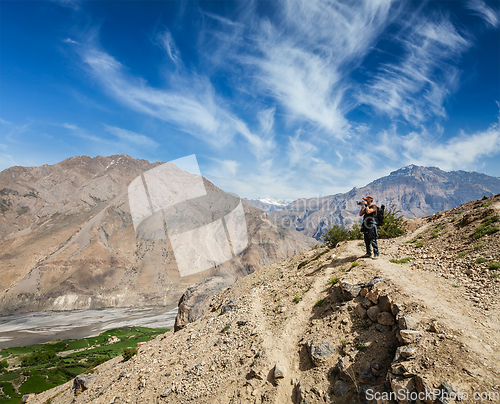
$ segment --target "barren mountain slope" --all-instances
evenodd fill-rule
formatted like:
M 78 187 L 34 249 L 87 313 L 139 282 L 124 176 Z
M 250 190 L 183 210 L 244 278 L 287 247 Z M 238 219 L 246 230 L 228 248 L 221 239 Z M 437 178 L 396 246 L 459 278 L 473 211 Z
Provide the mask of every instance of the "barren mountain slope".
M 395 205 L 405 217 L 410 218 L 425 216 L 456 207 L 464 203 L 486 196 L 491 196 L 500 192 L 500 178 L 493 177 L 478 173 L 459 171 L 446 172 L 434 167 L 423 167 L 411 165 L 393 172 L 389 175 L 376 180 L 361 188 L 354 188 L 346 193 L 318 198 L 300 199 L 290 204 L 283 210 L 272 211 L 272 215 L 278 223 L 286 223 L 307 235 L 319 239 L 331 224 L 340 224 L 348 227 L 359 220 L 359 208 L 355 203 L 367 195 L 372 195 L 375 199 L 375 203 L 380 207 L 383 203 L 387 206 Z
M 433 403 L 439 396 L 456 391 L 464 403 L 493 402 L 500 401 L 500 279 L 494 262 L 500 262 L 499 232 L 495 230 L 500 212 L 500 196 L 466 204 L 459 208 L 419 220 L 416 230 L 398 239 L 380 241 L 382 255 L 379 260 L 359 259 L 364 250 L 356 241 L 343 243 L 333 250 L 322 247 L 268 266 L 240 280 L 214 297 L 211 311 L 202 319 L 175 333 L 169 332 L 140 347 L 137 355 L 123 364 L 118 357 L 102 365 L 89 378 L 88 389 L 75 396 L 70 383 L 36 396 L 28 403 L 43 403 L 50 398 L 52 403 L 277 403 L 396 403 L 389 400 L 374 400 L 375 393 L 399 392 L 398 403 Z M 397 264 L 389 260 L 413 257 L 412 264 Z M 420 393 L 421 401 L 406 400 L 407 394 Z M 487 260 L 477 265 L 475 253 Z
M 175 304 L 182 293 L 188 286 L 214 274 L 219 274 L 231 281 L 260 267 L 308 249 L 315 241 L 293 230 L 286 230 L 270 224 L 265 213 L 244 203 L 244 208 L 249 240 L 248 246 L 241 254 L 215 269 L 180 278 L 170 243 L 167 239 L 151 240 L 136 238 L 127 195 L 128 185 L 142 173 L 159 165 L 121 155 L 106 157 L 75 157 L 52 166 L 32 167 L 13 167 L 0 173 L 0 314 L 41 310 L 65 310 L 119 306 Z M 225 205 L 229 196 L 205 179 L 204 185 L 209 197 Z

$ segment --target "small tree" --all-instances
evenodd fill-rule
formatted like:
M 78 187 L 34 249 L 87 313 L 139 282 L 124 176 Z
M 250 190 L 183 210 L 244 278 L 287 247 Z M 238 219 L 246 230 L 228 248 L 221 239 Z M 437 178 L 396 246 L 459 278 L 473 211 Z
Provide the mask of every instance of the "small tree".
M 382 226 L 378 226 L 378 234 L 379 238 L 392 238 L 397 237 L 406 233 L 406 228 L 407 226 L 406 221 L 402 215 L 401 216 L 401 211 L 397 209 L 395 205 L 391 205 L 388 209 L 385 210 L 384 219 L 384 223 Z

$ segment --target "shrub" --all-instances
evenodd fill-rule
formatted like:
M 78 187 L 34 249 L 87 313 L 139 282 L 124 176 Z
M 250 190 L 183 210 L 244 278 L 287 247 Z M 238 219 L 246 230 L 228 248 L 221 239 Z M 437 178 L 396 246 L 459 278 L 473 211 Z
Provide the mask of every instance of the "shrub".
M 301 298 L 297 293 L 294 298 L 294 300 L 297 304 L 301 299 Z
M 333 225 L 328 231 L 321 236 L 324 240 L 325 244 L 330 248 L 335 248 L 339 242 L 343 241 L 348 240 L 349 236 L 349 230 L 343 226 L 337 225 Z
M 476 259 L 476 263 L 480 264 L 486 262 L 487 260 L 483 257 L 478 258 Z
M 325 299 L 321 299 L 319 300 L 315 303 L 315 307 L 322 307 L 324 300 Z
M 359 263 L 355 261 L 355 263 L 354 261 L 351 265 L 351 268 L 353 268 L 359 265 Z
M 490 276 L 493 278 L 500 278 L 500 274 L 498 273 L 494 273 Z
M 336 276 L 337 277 L 331 279 L 329 282 L 330 284 L 335 285 L 338 281 L 340 279 L 341 275 L 340 275 Z
M 384 219 L 384 224 L 378 227 L 378 232 L 379 238 L 392 238 L 400 236 L 406 232 L 406 221 L 402 215 L 401 216 L 401 211 L 397 209 L 395 205 L 391 205 L 388 209 L 385 210 Z
M 467 255 L 468 252 L 464 251 L 459 253 L 458 254 L 458 258 L 462 258 Z
M 138 349 L 135 347 L 132 347 L 128 348 L 124 348 L 123 351 L 122 355 L 123 357 L 123 362 L 125 362 L 129 360 L 135 355 L 137 354 Z
M 3 360 L 1 361 L 0 362 L 0 372 L 1 372 L 5 369 L 7 369 L 9 365 L 8 364 L 7 360 Z
M 424 243 L 420 241 L 416 243 L 415 246 L 416 248 L 420 248 L 424 246 Z
M 484 247 L 485 245 L 484 243 L 480 243 L 476 245 L 475 244 L 474 249 L 480 249 Z
M 492 270 L 499 269 L 500 267 L 500 263 L 496 262 L 491 262 L 488 266 L 489 269 Z

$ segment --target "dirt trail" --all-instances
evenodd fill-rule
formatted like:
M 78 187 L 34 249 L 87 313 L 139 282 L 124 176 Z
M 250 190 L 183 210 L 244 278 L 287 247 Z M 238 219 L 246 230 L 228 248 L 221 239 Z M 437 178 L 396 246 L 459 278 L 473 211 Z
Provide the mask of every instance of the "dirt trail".
M 275 403 L 279 404 L 292 403 L 294 385 L 293 381 L 300 378 L 299 364 L 300 360 L 298 348 L 300 338 L 306 333 L 311 319 L 310 309 L 320 297 L 324 296 L 325 288 L 332 272 L 330 266 L 327 266 L 313 276 L 308 291 L 296 305 L 291 305 L 286 312 L 287 318 L 281 332 L 276 333 L 268 322 L 264 307 L 265 303 L 260 293 L 260 289 L 252 290 L 251 307 L 256 319 L 260 320 L 258 328 L 263 340 L 262 346 L 272 363 L 278 363 L 286 369 L 285 378 L 278 383 L 276 394 Z M 268 374 L 268 380 L 273 381 L 273 374 Z M 304 276 L 309 275 L 305 272 Z
M 486 315 L 462 297 L 460 291 L 453 287 L 449 280 L 441 277 L 432 272 L 418 269 L 411 269 L 410 266 L 391 263 L 386 255 L 396 251 L 397 246 L 412 237 L 407 237 L 400 242 L 382 250 L 379 260 L 361 259 L 360 262 L 364 261 L 366 268 L 374 268 L 379 275 L 384 277 L 395 283 L 402 293 L 408 296 L 408 301 L 417 302 L 426 309 L 415 315 L 428 322 L 432 319 L 437 319 L 448 328 L 455 331 L 459 336 L 459 340 L 476 353 L 479 360 L 490 368 L 496 368 L 500 355 L 500 324 L 497 314 Z M 353 253 L 360 253 L 356 242 L 351 242 L 346 245 L 347 250 Z M 422 226 L 419 230 L 411 235 L 413 237 L 427 230 L 428 226 Z M 493 307 L 491 313 L 499 313 Z

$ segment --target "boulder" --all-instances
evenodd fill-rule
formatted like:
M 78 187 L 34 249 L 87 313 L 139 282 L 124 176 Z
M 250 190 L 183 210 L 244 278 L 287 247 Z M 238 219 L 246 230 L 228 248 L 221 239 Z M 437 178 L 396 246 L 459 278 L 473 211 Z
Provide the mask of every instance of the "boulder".
M 319 366 L 328 358 L 335 352 L 335 348 L 329 341 L 324 340 L 319 343 L 310 342 L 308 345 L 308 350 L 312 361 L 315 366 Z
M 366 309 L 368 309 L 373 306 L 373 303 L 366 297 L 365 297 L 361 300 L 360 304 Z
M 357 297 L 360 293 L 362 289 L 362 285 L 358 284 L 351 284 L 343 281 L 339 281 L 342 290 L 342 294 L 345 300 L 351 300 Z
M 402 315 L 400 312 L 396 317 L 400 330 L 401 329 L 415 330 L 417 325 L 417 321 L 412 317 L 407 315 Z
M 185 327 L 189 323 L 196 321 L 200 318 L 209 310 L 212 296 L 219 291 L 228 287 L 230 283 L 221 277 L 211 277 L 198 284 L 189 287 L 179 300 L 177 317 L 176 318 L 174 327 L 174 331 L 178 331 Z
M 380 312 L 380 310 L 378 306 L 372 306 L 374 307 L 370 307 L 367 311 L 367 314 L 371 321 L 376 322 L 377 322 L 378 316 Z
M 366 296 L 373 304 L 378 304 L 378 301 L 380 292 L 377 288 L 373 288 Z
M 380 324 L 384 325 L 391 326 L 395 324 L 395 322 L 394 318 L 391 313 L 384 311 L 377 315 L 377 322 Z
M 414 378 L 406 378 L 398 376 L 394 376 L 390 374 L 390 384 L 393 392 L 396 393 L 397 401 L 400 404 L 410 404 L 408 398 L 410 395 L 410 393 L 416 391 L 415 382 Z
M 369 282 L 368 282 L 366 286 L 369 288 L 373 287 L 376 284 L 380 282 L 382 282 L 386 280 L 386 278 L 379 277 L 375 277 Z
M 367 318 L 367 310 L 360 304 L 358 304 L 355 309 L 355 313 L 361 318 L 363 319 Z
M 75 397 L 76 396 L 88 389 L 93 382 L 95 378 L 87 374 L 82 374 L 77 376 L 76 376 L 73 382 L 73 388 Z

